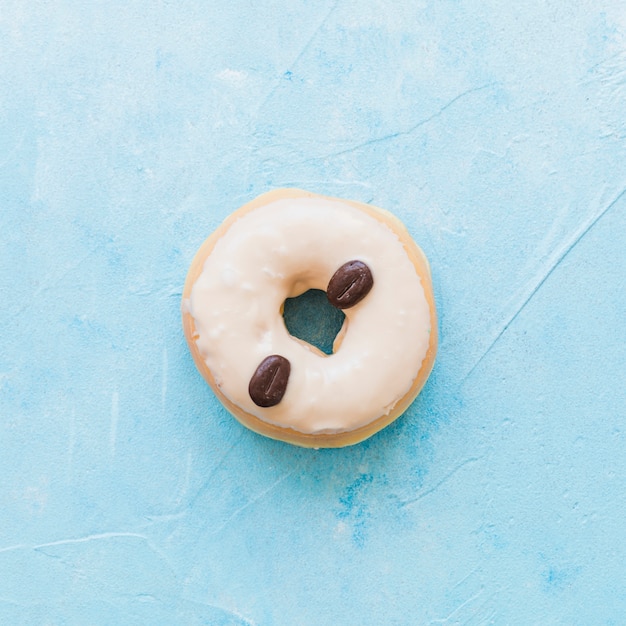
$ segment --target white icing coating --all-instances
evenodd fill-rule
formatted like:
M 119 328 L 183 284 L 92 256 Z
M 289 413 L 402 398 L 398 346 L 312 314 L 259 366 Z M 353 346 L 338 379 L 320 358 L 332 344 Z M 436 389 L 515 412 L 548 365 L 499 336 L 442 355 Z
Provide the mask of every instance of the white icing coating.
M 411 387 L 429 347 L 430 311 L 419 276 L 396 234 L 382 222 L 354 206 L 335 200 L 316 198 L 280 199 L 252 210 L 233 222 L 215 245 L 191 291 L 188 307 L 196 326 L 198 350 L 223 394 L 238 407 L 266 422 L 312 434 L 324 432 L 334 433 L 353 430 L 389 413 Z M 344 337 L 336 353 L 327 356 L 289 335 L 280 312 L 285 299 L 312 289 L 326 289 L 329 279 L 342 264 L 357 258 L 371 267 L 375 286 L 360 303 L 345 311 Z M 279 404 L 268 409 L 256 406 L 248 395 L 249 380 L 262 360 L 273 353 L 284 356 L 291 362 L 291 373 L 285 395 Z

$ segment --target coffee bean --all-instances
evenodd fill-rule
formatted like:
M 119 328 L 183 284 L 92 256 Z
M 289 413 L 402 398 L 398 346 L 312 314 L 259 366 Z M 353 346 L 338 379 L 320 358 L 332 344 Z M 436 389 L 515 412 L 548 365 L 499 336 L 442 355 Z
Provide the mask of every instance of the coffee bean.
M 327 288 L 327 296 L 330 303 L 334 306 L 340 309 L 346 309 L 355 305 L 363 299 L 369 292 L 373 285 L 373 276 L 368 266 L 364 263 L 357 260 L 347 262 L 343 265 L 335 272 L 330 281 Z
M 257 368 L 250 381 L 249 386 L 249 394 L 254 403 L 259 406 L 265 408 L 277 405 L 282 399 L 285 393 L 289 379 L 291 366 L 289 361 L 285 358 L 279 355 L 273 355 L 265 358 Z

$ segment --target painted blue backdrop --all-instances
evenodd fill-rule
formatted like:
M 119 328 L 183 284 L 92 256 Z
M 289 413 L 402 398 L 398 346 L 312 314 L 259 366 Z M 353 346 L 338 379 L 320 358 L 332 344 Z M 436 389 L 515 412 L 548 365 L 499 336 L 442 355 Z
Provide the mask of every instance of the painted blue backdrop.
M 511 3 L 494 0 L 147 1 L 3 0 L 0 9 L 0 623 L 14 625 L 284 625 L 625 624 L 626 620 L 626 10 L 621 0 L 533 0 Z M 403 418 L 361 446 L 335 451 L 303 450 L 259 437 L 240 426 L 223 410 L 193 366 L 180 328 L 179 301 L 187 268 L 199 244 L 233 209 L 260 193 L 284 185 L 381 205 L 401 217 L 431 259 L 442 334 L 438 361 L 424 392 Z

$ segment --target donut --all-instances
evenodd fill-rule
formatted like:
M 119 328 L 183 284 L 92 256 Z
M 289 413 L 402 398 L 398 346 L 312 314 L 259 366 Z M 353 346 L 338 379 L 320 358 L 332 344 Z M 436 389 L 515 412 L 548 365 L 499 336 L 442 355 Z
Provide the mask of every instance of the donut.
M 245 426 L 260 434 L 304 447 L 319 448 L 342 447 L 363 441 L 399 417 L 419 394 L 433 367 L 437 346 L 437 323 L 429 263 L 402 223 L 391 213 L 364 203 L 327 197 L 296 189 L 280 189 L 263 194 L 234 212 L 204 241 L 192 262 L 183 288 L 182 311 L 184 333 L 196 366 L 225 408 Z M 285 300 L 302 294 L 311 289 L 325 290 L 330 304 L 342 310 L 346 317 L 329 355 L 289 333 L 282 314 Z

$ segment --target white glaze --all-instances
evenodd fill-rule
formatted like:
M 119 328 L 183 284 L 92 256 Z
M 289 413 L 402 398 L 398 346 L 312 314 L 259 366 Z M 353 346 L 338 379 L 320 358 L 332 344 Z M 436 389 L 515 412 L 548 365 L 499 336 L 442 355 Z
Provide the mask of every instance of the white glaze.
M 225 396 L 241 409 L 267 422 L 309 434 L 348 431 L 365 425 L 390 412 L 411 387 L 429 347 L 430 312 L 419 276 L 396 234 L 382 222 L 351 205 L 323 198 L 280 199 L 249 211 L 233 223 L 215 245 L 191 291 L 188 306 L 196 326 L 198 350 Z M 280 310 L 285 299 L 312 289 L 325 289 L 331 276 L 341 265 L 355 258 L 368 264 L 374 276 L 374 286 L 364 300 L 346 311 L 345 334 L 336 352 L 328 357 L 288 334 Z M 291 373 L 284 399 L 273 408 L 259 408 L 248 396 L 248 384 L 259 363 L 271 354 L 280 354 L 291 362 Z

